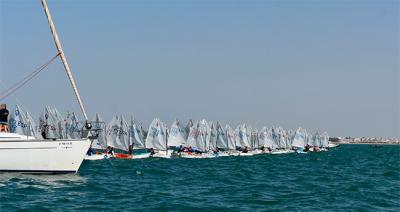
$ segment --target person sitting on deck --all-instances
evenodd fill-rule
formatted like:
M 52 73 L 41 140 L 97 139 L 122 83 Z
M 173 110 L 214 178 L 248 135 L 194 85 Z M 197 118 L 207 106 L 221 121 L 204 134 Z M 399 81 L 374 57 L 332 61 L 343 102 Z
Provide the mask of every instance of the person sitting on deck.
M 0 132 L 9 132 L 8 119 L 9 112 L 6 107 L 6 104 L 1 104 L 0 107 Z
M 150 148 L 150 154 L 152 157 L 155 153 L 155 150 L 152 148 Z
M 184 151 L 183 147 L 182 146 L 181 144 L 177 152 L 180 153 Z
M 94 149 L 90 147 L 87 152 L 87 156 L 88 154 L 90 156 L 95 154 L 95 153 Z
M 114 148 L 109 146 L 105 149 L 105 153 L 108 154 L 114 155 L 113 149 Z

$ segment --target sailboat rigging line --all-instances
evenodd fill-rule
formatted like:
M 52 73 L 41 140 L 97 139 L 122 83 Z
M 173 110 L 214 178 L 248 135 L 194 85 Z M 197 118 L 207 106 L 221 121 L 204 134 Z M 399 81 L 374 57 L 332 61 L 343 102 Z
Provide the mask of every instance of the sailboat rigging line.
M 41 66 L 39 67 L 24 78 L 19 81 L 4 91 L 0 93 L 0 100 L 2 100 L 15 92 L 29 81 L 32 79 L 43 70 L 57 58 L 61 53 L 59 53 L 56 55 L 47 62 Z

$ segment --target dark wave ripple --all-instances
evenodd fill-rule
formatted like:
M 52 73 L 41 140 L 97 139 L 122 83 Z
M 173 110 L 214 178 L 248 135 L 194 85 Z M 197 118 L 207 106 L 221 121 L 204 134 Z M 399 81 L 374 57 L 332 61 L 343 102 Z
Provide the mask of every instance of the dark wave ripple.
M 400 146 L 385 146 L 381 148 L 371 148 L 367 145 L 345 145 L 330 151 L 311 154 L 265 155 L 250 157 L 230 157 L 211 159 L 173 159 L 121 160 L 85 161 L 78 175 L 38 176 L 11 174 L 0 174 L 0 211 L 21 210 L 83 210 L 96 211 L 145 210 L 149 211 L 160 210 L 187 211 L 192 210 L 251 211 L 278 210 L 283 211 L 351 210 L 376 211 L 400 211 Z

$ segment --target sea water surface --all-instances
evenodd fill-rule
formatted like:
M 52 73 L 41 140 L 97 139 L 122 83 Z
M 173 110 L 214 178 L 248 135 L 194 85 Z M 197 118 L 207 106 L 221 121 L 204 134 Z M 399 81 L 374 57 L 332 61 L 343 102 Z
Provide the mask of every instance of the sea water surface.
M 73 210 L 114 211 L 153 210 L 191 211 L 195 210 L 230 211 L 263 211 L 267 210 L 290 211 L 346 210 L 380 211 L 400 211 L 400 146 L 384 146 L 380 148 L 373 148 L 369 145 L 343 145 L 328 152 L 304 154 L 269 155 L 259 155 L 251 157 L 224 157 L 212 159 L 185 159 L 181 158 L 171 159 L 119 160 L 114 159 L 99 161 L 84 161 L 78 174 L 58 175 L 40 175 L 0 174 L 0 211 L 25 210 Z

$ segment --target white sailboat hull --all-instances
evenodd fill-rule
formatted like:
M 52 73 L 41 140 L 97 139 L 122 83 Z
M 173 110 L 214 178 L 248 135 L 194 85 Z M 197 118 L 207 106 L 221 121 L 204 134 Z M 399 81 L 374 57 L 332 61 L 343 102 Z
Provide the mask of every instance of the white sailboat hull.
M 154 154 L 150 157 L 165 158 L 171 158 L 172 156 L 172 152 L 174 151 L 170 150 L 166 151 L 158 150 L 160 151 L 156 151 L 155 154 Z
M 149 158 L 151 155 L 151 153 L 144 153 L 140 154 L 136 154 L 132 156 L 132 159 L 140 159 Z
M 254 154 L 253 155 L 263 154 L 265 153 L 261 150 L 259 149 L 257 149 L 255 150 L 249 151 Z
M 0 139 L 0 172 L 10 172 L 33 173 L 76 173 L 85 157 L 91 142 L 87 139 L 69 140 L 18 140 L 20 141 Z
M 271 154 L 284 154 L 293 153 L 296 151 L 287 149 L 283 149 L 281 150 L 272 150 Z
M 108 159 L 112 157 L 112 155 L 111 154 L 99 153 L 101 154 L 86 155 L 84 159 L 85 160 L 99 160 Z
M 184 152 L 180 154 L 180 157 L 185 158 L 195 158 L 200 159 L 209 158 L 213 158 L 218 157 L 218 155 L 211 153 L 203 153 L 201 154 L 191 153 Z
M 340 144 L 329 143 L 328 146 L 330 148 L 338 147 L 339 145 Z
M 240 154 L 240 152 L 233 150 L 235 151 L 229 151 L 229 155 L 232 156 L 239 156 Z
M 241 152 L 240 151 L 239 156 L 252 156 L 255 154 L 251 152 L 243 153 L 245 152 Z
M 230 152 L 218 152 L 218 157 L 225 157 L 232 156 L 228 153 Z

